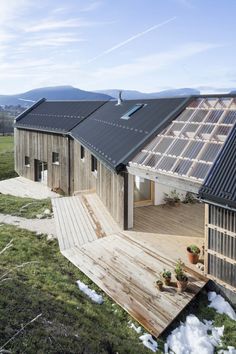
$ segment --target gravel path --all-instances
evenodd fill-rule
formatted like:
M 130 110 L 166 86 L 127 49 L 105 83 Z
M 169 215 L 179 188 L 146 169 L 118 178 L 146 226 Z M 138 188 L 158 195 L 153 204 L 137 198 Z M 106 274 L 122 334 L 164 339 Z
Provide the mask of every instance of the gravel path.
M 0 223 L 4 223 L 16 226 L 20 228 L 26 229 L 32 231 L 45 234 L 52 235 L 56 238 L 56 228 L 54 218 L 48 219 L 28 219 L 20 217 L 10 215 L 2 214 L 0 212 Z

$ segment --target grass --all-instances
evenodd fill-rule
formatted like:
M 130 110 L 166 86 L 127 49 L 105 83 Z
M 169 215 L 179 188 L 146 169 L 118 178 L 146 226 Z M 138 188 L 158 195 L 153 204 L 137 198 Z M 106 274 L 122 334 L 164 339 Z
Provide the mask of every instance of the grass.
M 9 195 L 0 194 L 0 213 L 13 215 L 14 216 L 19 216 L 27 218 L 36 218 L 37 214 L 42 214 L 43 216 L 43 212 L 47 209 L 52 210 L 51 200 L 48 198 L 49 199 L 38 200 L 30 198 L 25 198 L 17 197 Z
M 14 140 L 13 136 L 0 136 L 0 180 L 8 179 L 9 178 L 15 177 L 18 175 L 17 174 L 14 170 Z
M 108 353 L 113 354 L 117 353 L 122 354 L 140 354 L 151 353 L 141 344 L 137 333 L 128 327 L 128 322 L 131 318 L 118 306 L 112 303 L 110 299 L 103 294 L 105 301 L 102 305 L 93 304 L 78 288 L 75 282 L 79 279 L 100 293 L 102 292 L 84 275 L 61 255 L 56 241 L 48 242 L 45 237 L 38 238 L 34 233 L 1 224 L 0 229 L 0 251 L 13 238 L 13 246 L 0 255 L 0 275 L 8 269 L 12 270 L 9 275 L 10 279 L 1 283 L 0 300 L 0 347 L 10 338 L 25 324 L 42 312 L 42 316 L 38 320 L 31 324 L 18 336 L 4 348 L 14 353 L 30 354 L 35 353 L 56 353 L 99 354 Z M 37 262 L 16 269 L 15 266 L 23 263 L 33 261 Z

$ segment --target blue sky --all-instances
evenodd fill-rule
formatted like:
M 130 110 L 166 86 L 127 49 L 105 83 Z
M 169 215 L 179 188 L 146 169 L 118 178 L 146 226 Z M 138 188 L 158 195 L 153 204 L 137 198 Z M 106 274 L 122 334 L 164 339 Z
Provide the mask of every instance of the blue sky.
M 43 86 L 70 85 L 87 90 L 95 90 L 112 88 L 129 89 L 151 92 L 172 88 L 188 87 L 201 88 L 202 92 L 226 91 L 236 87 L 236 70 L 235 66 L 236 48 L 235 40 L 236 26 L 235 16 L 236 10 L 236 0 L 90 0 L 86 1 L 78 0 L 0 0 L 0 94 L 17 93 Z

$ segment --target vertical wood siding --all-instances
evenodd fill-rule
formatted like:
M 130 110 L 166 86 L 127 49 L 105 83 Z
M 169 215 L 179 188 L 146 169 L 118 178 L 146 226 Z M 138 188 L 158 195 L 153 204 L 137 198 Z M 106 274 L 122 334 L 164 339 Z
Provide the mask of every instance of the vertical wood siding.
M 124 178 L 108 169 L 105 165 L 98 160 L 97 163 L 97 175 L 91 171 L 91 155 L 90 151 L 85 148 L 85 156 L 83 160 L 81 158 L 81 146 L 78 141 L 74 141 L 74 191 L 79 192 L 87 190 L 95 191 L 103 202 L 106 207 L 117 223 L 123 228 L 124 224 Z
M 231 287 L 236 288 L 236 212 L 214 205 L 210 205 L 205 207 L 208 208 L 207 235 L 207 249 L 206 264 L 207 274 L 224 284 Z
M 46 162 L 48 166 L 48 179 L 47 183 L 50 188 L 61 188 L 67 195 L 69 191 L 69 165 L 72 164 L 72 160 L 69 161 L 68 144 L 68 138 L 61 135 L 46 133 L 30 131 L 19 129 L 15 129 L 15 170 L 19 175 L 32 180 L 35 180 L 35 159 Z M 52 161 L 52 155 L 53 151 L 59 153 L 59 165 L 53 164 Z M 25 156 L 29 156 L 30 160 L 30 167 L 25 166 Z M 73 158 L 73 140 L 70 141 L 71 151 L 71 155 Z M 73 182 L 72 177 L 71 180 Z

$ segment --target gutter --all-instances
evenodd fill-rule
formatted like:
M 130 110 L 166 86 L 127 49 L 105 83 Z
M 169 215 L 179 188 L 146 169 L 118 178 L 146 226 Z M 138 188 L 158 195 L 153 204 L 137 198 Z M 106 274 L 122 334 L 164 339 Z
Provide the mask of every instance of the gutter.
M 211 204 L 222 208 L 227 209 L 231 211 L 236 212 L 236 209 L 232 207 L 231 207 L 228 205 L 227 204 L 223 205 L 216 202 L 205 199 L 201 197 L 197 198 L 200 199 L 198 200 L 207 204 Z

